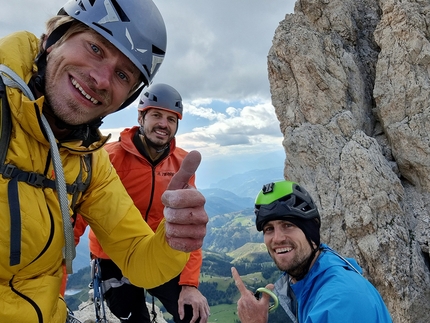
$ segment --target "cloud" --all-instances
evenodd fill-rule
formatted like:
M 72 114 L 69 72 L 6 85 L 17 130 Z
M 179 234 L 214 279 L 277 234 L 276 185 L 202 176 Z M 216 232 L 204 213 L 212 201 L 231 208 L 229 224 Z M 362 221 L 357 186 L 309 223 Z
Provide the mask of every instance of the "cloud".
M 270 94 L 267 73 L 267 56 L 275 30 L 280 21 L 284 19 L 286 13 L 292 12 L 294 4 L 292 0 L 275 0 L 265 1 L 257 0 L 235 1 L 228 0 L 206 1 L 184 0 L 180 1 L 162 0 L 155 0 L 165 20 L 168 34 L 168 45 L 167 54 L 157 80 L 171 83 L 176 86 L 185 99 L 210 98 L 218 100 L 233 101 L 255 97 L 270 99 Z
M 208 108 L 196 106 L 189 104 L 184 104 L 184 114 L 188 114 L 210 120 L 218 120 L 220 121 L 225 119 L 225 114 L 219 113 L 212 109 L 213 108 Z M 208 103 L 212 102 L 211 99 Z
M 177 145 L 188 151 L 193 150 L 198 150 L 208 156 L 214 155 L 218 157 L 223 156 L 243 154 L 249 154 L 253 152 L 270 151 L 278 150 L 282 149 L 282 135 L 279 129 L 279 124 L 273 107 L 270 102 L 264 102 L 253 105 L 245 105 L 241 107 L 228 106 L 221 111 L 218 107 L 214 108 L 220 102 L 206 101 L 206 105 L 196 106 L 189 104 L 185 104 L 184 109 L 184 117 L 181 121 L 180 130 L 182 127 L 182 123 L 187 122 L 194 125 L 196 121 L 190 121 L 193 117 L 200 119 L 200 123 L 204 123 L 205 125 L 193 127 L 188 131 L 177 135 Z M 124 128 L 107 128 L 101 130 L 105 134 L 112 133 L 111 141 L 117 140 L 120 132 Z
M 204 149 L 208 148 L 213 149 L 230 146 L 243 146 L 238 149 L 248 149 L 253 145 L 262 145 L 267 144 L 274 145 L 275 142 L 279 144 L 282 138 L 279 128 L 279 123 L 277 119 L 272 105 L 266 102 L 251 106 L 247 105 L 242 108 L 228 107 L 224 113 L 218 112 L 211 108 L 188 106 L 187 113 L 208 119 L 213 122 L 206 126 L 195 127 L 192 131 L 179 135 L 178 140 L 183 145 L 197 149 Z M 232 148 L 237 150 L 237 147 Z
M 232 166 L 235 161 L 239 163 L 237 169 L 243 169 L 244 160 L 252 162 L 251 154 L 282 150 L 282 136 L 274 110 L 270 102 L 270 93 L 267 68 L 267 55 L 270 49 L 275 30 L 286 14 L 293 12 L 294 0 L 242 0 L 238 1 L 226 0 L 205 1 L 187 0 L 176 1 L 168 0 L 154 0 L 162 15 L 166 25 L 168 38 L 166 58 L 153 82 L 170 84 L 180 92 L 184 102 L 184 118 L 181 122 L 177 138 L 178 145 L 186 150 L 197 149 L 203 153 L 205 161 L 227 159 L 230 170 L 237 170 Z M 3 2 L 0 12 L 0 37 L 19 30 L 28 30 L 39 36 L 44 30 L 45 22 L 58 11 L 68 0 L 15 0 Z M 112 140 L 117 140 L 122 129 L 137 124 L 136 105 L 107 117 L 101 129 L 103 133 L 112 133 Z

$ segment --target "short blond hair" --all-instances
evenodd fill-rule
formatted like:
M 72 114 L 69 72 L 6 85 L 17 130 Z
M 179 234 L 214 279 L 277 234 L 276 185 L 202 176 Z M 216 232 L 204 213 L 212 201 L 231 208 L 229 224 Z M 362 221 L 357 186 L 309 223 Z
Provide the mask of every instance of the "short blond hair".
M 60 44 L 64 42 L 68 38 L 72 35 L 83 31 L 90 30 L 88 26 L 69 16 L 63 15 L 58 15 L 53 17 L 46 22 L 46 32 L 41 35 L 40 39 L 41 41 L 39 47 L 39 51 L 42 52 L 46 49 L 45 47 L 45 43 L 50 34 L 56 29 L 62 25 L 67 23 L 71 23 L 71 25 L 65 33 L 55 44 Z

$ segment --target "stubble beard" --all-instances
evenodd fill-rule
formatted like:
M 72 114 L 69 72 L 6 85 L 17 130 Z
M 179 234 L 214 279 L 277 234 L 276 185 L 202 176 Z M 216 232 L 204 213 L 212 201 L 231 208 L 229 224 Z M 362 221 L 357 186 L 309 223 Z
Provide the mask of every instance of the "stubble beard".
M 307 273 L 309 269 L 309 264 L 311 260 L 315 255 L 312 251 L 311 249 L 308 254 L 303 256 L 297 255 L 292 260 L 290 263 L 286 264 L 279 261 L 274 257 L 272 257 L 275 263 L 279 270 L 286 272 L 292 277 L 295 278 L 300 277 L 304 277 Z
M 66 99 L 60 95 L 56 89 L 56 86 L 51 75 L 55 74 L 53 68 L 49 68 L 49 63 L 46 70 L 45 79 L 45 97 L 49 104 L 53 114 L 59 119 L 67 124 L 76 126 L 77 125 L 81 125 L 89 123 L 94 120 L 102 116 L 90 117 L 85 112 L 86 108 L 81 106 L 75 101 L 70 99 Z M 107 100 L 103 94 L 99 93 L 105 100 Z M 86 78 L 81 75 L 82 80 Z M 66 72 L 68 70 L 66 67 Z
M 146 140 L 150 142 L 154 148 L 161 149 L 162 149 L 168 145 L 173 138 L 169 133 L 169 139 L 165 142 L 156 138 L 156 141 L 153 141 L 149 135 L 152 133 L 156 134 L 155 133 L 155 128 L 150 129 L 152 130 L 146 130 L 144 126 L 144 132 L 146 139 Z
M 65 99 L 60 97 L 56 90 L 56 86 L 52 80 L 50 70 L 51 69 L 47 68 L 45 78 L 45 97 L 49 105 L 52 112 L 57 118 L 66 123 L 72 125 L 78 125 L 83 124 L 89 121 L 82 112 L 80 108 L 76 102 L 70 102 Z

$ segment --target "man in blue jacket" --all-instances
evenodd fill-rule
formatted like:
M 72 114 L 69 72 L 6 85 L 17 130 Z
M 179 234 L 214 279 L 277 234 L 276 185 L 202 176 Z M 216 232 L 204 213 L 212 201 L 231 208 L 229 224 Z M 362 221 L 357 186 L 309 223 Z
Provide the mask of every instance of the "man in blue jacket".
M 268 319 L 268 310 L 270 294 L 277 299 L 289 317 L 291 322 L 310 323 L 342 322 L 355 323 L 386 323 L 392 320 L 382 298 L 374 286 L 362 276 L 362 270 L 354 259 L 344 258 L 326 245 L 320 242 L 320 231 L 321 219 L 316 206 L 308 192 L 296 183 L 288 181 L 281 181 L 264 185 L 257 197 L 255 203 L 256 224 L 257 230 L 263 232 L 265 243 L 269 253 L 277 266 L 284 274 L 274 285 L 270 284 L 263 291 L 263 297 L 257 300 L 251 292 L 247 290 L 235 268 L 232 268 L 232 273 L 241 296 L 238 302 L 238 314 L 242 323 L 266 323 Z

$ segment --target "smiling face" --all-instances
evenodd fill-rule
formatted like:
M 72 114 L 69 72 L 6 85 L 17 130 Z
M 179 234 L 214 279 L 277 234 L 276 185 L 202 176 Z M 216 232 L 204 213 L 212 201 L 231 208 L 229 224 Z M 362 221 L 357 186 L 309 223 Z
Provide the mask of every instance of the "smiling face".
M 72 125 L 80 125 L 115 112 L 126 99 L 139 80 L 140 72 L 131 61 L 103 37 L 91 30 L 86 31 L 71 35 L 66 41 L 53 45 L 47 49 L 47 60 L 45 94 L 55 115 L 61 120 Z
M 294 279 L 296 277 L 302 277 L 307 273 L 309 258 L 314 256 L 310 244 L 302 230 L 291 222 L 283 220 L 274 220 L 267 223 L 263 226 L 264 241 L 269 253 L 277 266 L 281 271 L 285 271 Z
M 178 117 L 175 113 L 161 109 L 152 108 L 147 110 L 143 117 L 140 112 L 138 120 L 143 129 L 145 137 L 155 146 L 161 148 L 171 141 L 175 135 L 177 129 L 178 123 Z

